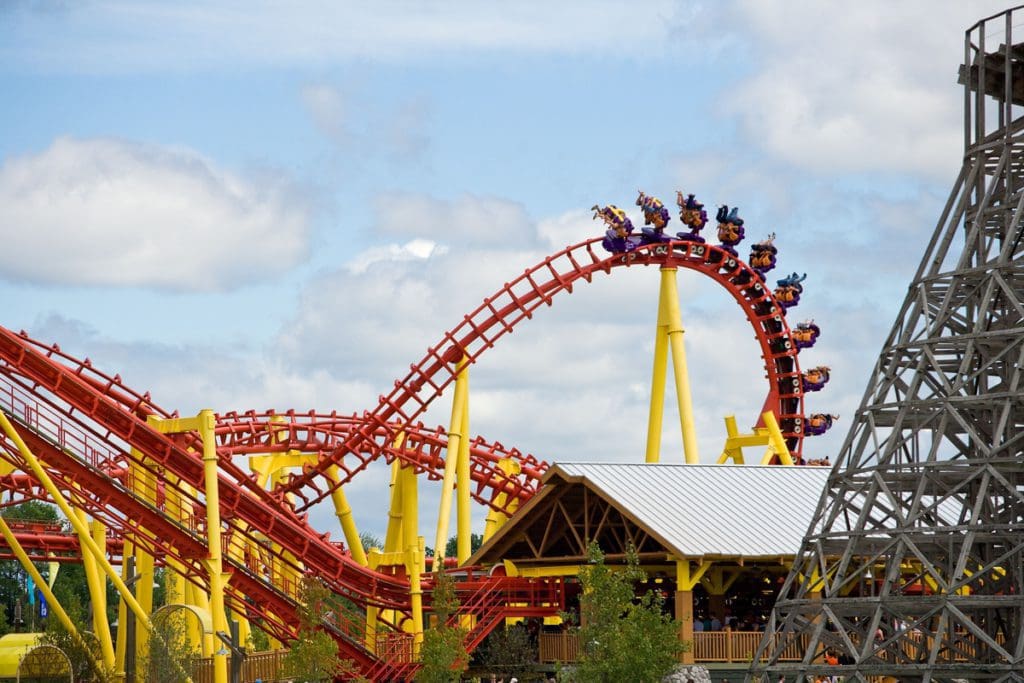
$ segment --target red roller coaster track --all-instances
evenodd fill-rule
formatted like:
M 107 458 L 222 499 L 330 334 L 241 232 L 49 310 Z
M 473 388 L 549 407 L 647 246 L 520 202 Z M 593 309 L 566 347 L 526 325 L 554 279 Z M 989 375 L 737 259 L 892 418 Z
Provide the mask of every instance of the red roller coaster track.
M 791 451 L 799 457 L 803 438 L 803 394 L 796 350 L 782 309 L 754 271 L 720 247 L 677 241 L 640 247 L 630 253 L 607 255 L 594 251 L 599 240 L 589 240 L 555 254 L 508 283 L 444 335 L 376 407 L 359 416 L 315 413 L 231 413 L 217 417 L 221 514 L 228 533 L 251 539 L 266 538 L 281 549 L 269 562 L 288 563 L 316 573 L 332 590 L 359 605 L 372 604 L 409 613 L 409 586 L 404 577 L 371 571 L 355 562 L 347 551 L 310 527 L 301 513 L 379 458 L 400 460 L 432 478 L 442 478 L 447 436 L 442 428 L 430 429 L 415 421 L 454 379 L 459 359 L 476 362 L 499 338 L 579 281 L 590 282 L 595 274 L 636 265 L 685 268 L 706 274 L 727 289 L 743 310 L 760 344 L 769 387 L 763 408 L 776 414 Z M 130 528 L 153 554 L 173 558 L 196 583 L 203 583 L 205 543 L 197 529 L 155 507 L 122 481 L 129 465 L 129 448 L 142 452 L 151 471 L 158 469 L 195 490 L 204 490 L 201 445 L 196 434 L 164 435 L 151 426 L 146 418 L 172 416 L 121 382 L 60 351 L 0 327 L 0 407 L 15 421 L 19 433 L 44 462 L 50 475 L 77 505 L 113 528 Z M 477 437 L 471 448 L 475 500 L 494 507 L 498 492 L 524 501 L 533 495 L 547 463 Z M 471 638 L 478 640 L 528 593 L 527 603 L 553 612 L 558 606 L 557 584 L 478 577 L 461 585 L 464 610 L 479 617 Z M 229 604 L 263 618 L 266 626 L 278 637 L 291 637 L 295 627 L 294 587 L 279 586 L 246 563 L 230 559 Z M 254 476 L 232 462 L 231 456 L 289 450 L 317 454 L 318 461 L 272 493 L 259 488 Z M 411 664 L 366 651 L 359 629 L 338 622 L 333 629 L 342 651 L 375 681 L 408 676 Z M 519 461 L 523 474 L 511 477 L 495 465 L 505 457 Z M 0 455 L 23 468 L 12 443 L 0 438 Z M 343 474 L 337 484 L 330 484 L 323 474 L 333 465 Z M 287 502 L 289 492 L 302 498 L 297 510 Z M 191 505 L 201 511 L 203 501 L 192 494 Z M 406 435 L 401 448 L 394 447 L 398 433 Z M 14 488 L 16 481 L 8 477 L 5 488 Z

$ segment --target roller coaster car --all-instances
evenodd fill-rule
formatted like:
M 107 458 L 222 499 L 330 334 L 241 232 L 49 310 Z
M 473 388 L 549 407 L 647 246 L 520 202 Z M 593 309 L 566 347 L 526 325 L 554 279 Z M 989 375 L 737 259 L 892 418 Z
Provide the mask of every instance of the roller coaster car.
M 594 212 L 594 219 L 600 218 L 608 227 L 602 245 L 608 252 L 617 253 L 631 251 L 642 242 L 640 237 L 632 235 L 634 228 L 630 220 L 623 210 L 614 205 L 609 205 L 602 208 L 595 204 L 592 208 Z
M 808 348 L 813 347 L 817 339 L 821 332 L 820 328 L 812 321 L 806 321 L 798 324 L 796 328 L 792 330 L 792 336 L 796 344 L 798 349 Z
M 839 419 L 838 415 L 815 413 L 807 417 L 806 432 L 809 435 L 822 435 L 831 428 L 834 421 Z
M 738 216 L 738 207 L 734 207 L 730 210 L 728 205 L 720 206 L 716 215 L 718 222 L 717 232 L 721 247 L 734 255 L 738 255 L 734 247 L 742 241 L 745 235 L 743 219 Z
M 801 295 L 803 291 L 802 283 L 806 278 L 806 274 L 799 276 L 796 272 L 785 278 L 777 281 L 777 286 L 774 292 L 775 297 L 783 308 L 788 309 L 798 304 Z
M 671 218 L 670 213 L 660 200 L 655 197 L 646 194 L 642 191 L 639 191 L 639 195 L 636 201 L 636 205 L 641 207 L 643 211 L 645 220 L 645 225 L 654 225 L 653 229 L 646 228 L 642 230 L 645 234 L 649 232 L 661 236 L 667 224 Z M 672 238 L 666 237 L 662 241 L 667 241 Z
M 773 242 L 776 234 L 772 233 L 766 240 L 752 245 L 749 261 L 749 265 L 757 272 L 762 281 L 765 279 L 767 272 L 773 269 L 776 265 L 778 251 Z
M 802 379 L 804 392 L 820 391 L 830 379 L 830 368 L 826 366 L 819 366 L 810 369 L 803 373 Z

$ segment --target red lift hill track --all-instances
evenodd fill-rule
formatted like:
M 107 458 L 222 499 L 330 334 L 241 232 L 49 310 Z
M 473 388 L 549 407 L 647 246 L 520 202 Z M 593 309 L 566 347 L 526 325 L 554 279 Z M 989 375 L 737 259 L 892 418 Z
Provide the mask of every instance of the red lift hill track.
M 224 553 L 225 570 L 232 575 L 224 591 L 227 606 L 259 622 L 271 635 L 286 641 L 297 633 L 296 586 L 280 577 L 312 574 L 353 605 L 353 615 L 334 614 L 328 627 L 340 649 L 370 680 L 402 680 L 412 676 L 417 666 L 408 656 L 400 623 L 411 613 L 410 582 L 402 571 L 375 572 L 355 560 L 348 549 L 309 526 L 304 511 L 350 480 L 376 459 L 397 460 L 434 480 L 444 477 L 447 430 L 426 427 L 417 420 L 455 379 L 459 361 L 474 363 L 504 335 L 563 293 L 601 273 L 637 266 L 690 269 L 705 274 L 728 290 L 745 314 L 761 347 L 768 384 L 763 411 L 774 412 L 793 457 L 800 457 L 804 434 L 803 389 L 794 340 L 779 302 L 749 265 L 719 246 L 682 241 L 646 244 L 626 253 L 603 253 L 598 238 L 569 247 L 543 260 L 489 297 L 435 344 L 373 409 L 359 415 L 253 412 L 227 413 L 216 417 L 219 498 L 224 548 L 245 539 L 263 548 L 258 562 Z M 71 504 L 112 529 L 112 541 L 119 545 L 128 529 L 135 544 L 165 563 L 173 563 L 194 585 L 207 587 L 207 537 L 204 528 L 204 472 L 198 433 L 162 434 L 148 420 L 175 417 L 114 377 L 41 342 L 0 327 L 0 407 Z M 454 570 L 462 613 L 475 616 L 468 643 L 472 649 L 506 616 L 553 615 L 564 607 L 561 580 L 490 576 L 471 567 Z M 478 437 L 470 443 L 472 497 L 482 505 L 505 513 L 509 501 L 525 502 L 535 493 L 547 463 Z M 234 463 L 231 456 L 290 452 L 314 453 L 315 461 L 271 491 L 263 489 L 253 473 Z M 10 438 L 0 438 L 0 456 L 16 467 L 16 473 L 0 477 L 9 499 L 48 498 Z M 163 509 L 130 478 L 133 466 L 160 476 L 182 498 L 184 512 Z M 377 624 L 384 632 L 372 650 L 365 644 L 365 612 L 370 606 L 392 616 Z M 23 538 L 37 537 L 65 555 L 72 544 L 52 528 L 17 530 Z M 509 475 L 497 464 L 504 459 L 517 460 L 522 472 Z M 430 578 L 426 575 L 423 604 L 429 610 Z

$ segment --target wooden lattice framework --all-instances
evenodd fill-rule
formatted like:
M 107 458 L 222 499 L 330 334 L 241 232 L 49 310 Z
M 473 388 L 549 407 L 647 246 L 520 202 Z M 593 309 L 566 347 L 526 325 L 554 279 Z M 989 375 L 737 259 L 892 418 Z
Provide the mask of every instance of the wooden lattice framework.
M 1024 43 L 1013 43 L 1013 29 L 1024 17 L 1018 7 L 980 22 L 967 31 L 960 81 L 964 85 L 965 153 L 962 170 L 879 358 L 797 562 L 783 588 L 751 670 L 752 678 L 805 681 L 823 674 L 844 675 L 848 681 L 886 675 L 908 681 L 1024 681 L 1024 375 L 1024 123 Z M 802 640 L 805 654 L 800 663 L 781 662 L 782 650 Z M 842 662 L 838 666 L 825 663 L 827 648 Z

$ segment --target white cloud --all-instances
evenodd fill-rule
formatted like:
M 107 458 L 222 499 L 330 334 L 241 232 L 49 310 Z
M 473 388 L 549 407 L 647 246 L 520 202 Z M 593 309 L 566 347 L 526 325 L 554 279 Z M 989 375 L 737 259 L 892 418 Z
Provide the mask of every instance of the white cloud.
M 810 0 L 742 0 L 733 7 L 735 19 L 752 33 L 749 37 L 758 68 L 751 78 L 732 87 L 719 103 L 721 111 L 738 115 L 748 139 L 778 158 L 808 169 L 827 172 L 876 170 L 918 173 L 948 181 L 957 167 L 961 148 L 962 95 L 956 84 L 956 70 L 963 58 L 963 31 L 981 16 L 1005 8 L 1005 3 L 920 0 L 895 4 L 877 1 L 844 5 L 838 13 L 835 6 Z
M 497 197 L 481 197 L 467 194 L 452 200 L 440 200 L 429 196 L 404 193 L 386 193 L 375 198 L 376 229 L 381 235 L 427 237 L 443 244 L 501 245 L 529 244 L 535 241 L 535 229 L 522 204 Z
M 8 158 L 0 169 L 0 229 L 5 247 L 0 253 L 0 277 L 46 284 L 118 286 L 138 286 L 177 291 L 228 290 L 285 272 L 308 255 L 309 209 L 281 177 L 246 177 L 223 169 L 193 151 L 110 139 L 80 139 L 63 137 L 39 154 Z
M 447 247 L 439 246 L 430 240 L 420 239 L 414 239 L 402 245 L 393 244 L 371 248 L 359 254 L 346 264 L 346 268 L 353 273 L 364 273 L 372 264 L 389 261 L 425 260 L 434 255 L 440 255 L 447 252 Z
M 431 56 L 498 53 L 599 54 L 622 42 L 624 27 L 629 26 L 630 58 L 657 57 L 675 48 L 672 33 L 677 22 L 688 20 L 691 13 L 680 13 L 676 1 L 662 0 L 647 4 L 640 15 L 633 6 L 613 0 L 553 4 L 537 0 L 498 5 L 460 0 L 423 4 L 391 0 L 369 3 L 341 3 L 325 0 L 285 5 L 268 1 L 207 3 L 190 0 L 169 4 L 153 0 L 129 3 L 103 2 L 68 7 L 58 18 L 26 12 L 20 17 L 19 41 L 32 50 L 0 49 L 0 57 L 13 57 L 46 68 L 94 71 L 134 71 L 156 69 L 222 68 L 228 63 L 321 65 L 359 58 L 392 61 L 416 61 Z M 59 41 L 53 29 L 54 21 L 62 27 Z

